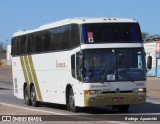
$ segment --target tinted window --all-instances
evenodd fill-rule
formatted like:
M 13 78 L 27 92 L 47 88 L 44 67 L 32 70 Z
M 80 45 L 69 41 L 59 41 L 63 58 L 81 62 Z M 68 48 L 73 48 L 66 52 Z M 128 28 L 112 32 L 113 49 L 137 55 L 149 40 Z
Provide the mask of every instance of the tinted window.
M 71 35 L 70 32 L 70 25 L 66 25 L 68 26 L 64 26 L 60 28 L 61 30 L 61 49 L 69 49 L 70 47 L 70 38 L 71 40 L 70 35 Z
M 138 23 L 98 23 L 100 24 L 96 23 L 98 24 L 83 24 L 82 27 L 82 34 L 83 42 L 86 43 L 107 43 L 105 42 L 111 43 L 115 43 L 119 42 L 124 43 L 135 43 L 142 42 L 141 33 L 140 28 Z
M 12 40 L 12 54 L 14 55 L 27 54 L 31 54 L 45 52 L 60 50 L 63 50 L 73 48 L 79 45 L 80 44 L 79 25 L 75 24 L 71 24 L 73 25 L 67 25 L 56 28 L 46 30 L 33 33 L 17 37 L 14 37 Z
M 80 45 L 80 36 L 79 33 L 80 35 L 79 29 L 79 25 L 75 24 L 72 24 L 71 27 L 71 48 L 73 48 Z
M 20 55 L 22 51 L 21 44 L 21 37 L 17 37 L 17 55 Z
M 26 35 L 21 37 L 21 42 L 20 40 L 21 44 L 21 54 L 26 54 L 27 52 L 27 36 Z
M 61 36 L 60 38 L 61 34 L 60 28 L 54 28 L 56 29 L 52 29 L 51 32 L 52 32 L 51 39 L 51 48 L 52 52 L 54 50 L 60 50 L 61 48 Z
M 50 30 L 45 30 L 47 31 L 43 31 L 42 35 L 43 49 L 44 53 L 46 51 L 50 51 L 51 39 L 51 34 Z
M 12 55 L 17 55 L 17 37 L 14 37 L 12 40 Z
M 75 54 L 71 56 L 71 69 L 72 77 L 76 78 L 75 77 Z
M 35 33 L 35 52 L 42 52 L 43 48 L 43 43 L 42 39 L 41 32 L 37 32 L 39 33 Z
M 29 34 L 28 37 L 28 42 L 27 49 L 27 53 L 34 53 L 34 35 L 33 34 Z

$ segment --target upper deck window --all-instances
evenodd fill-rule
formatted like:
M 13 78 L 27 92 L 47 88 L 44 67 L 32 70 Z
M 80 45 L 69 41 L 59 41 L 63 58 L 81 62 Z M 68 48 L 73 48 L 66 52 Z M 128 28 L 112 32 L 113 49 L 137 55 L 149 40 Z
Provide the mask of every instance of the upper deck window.
M 98 43 L 142 43 L 142 40 L 140 28 L 138 23 L 95 23 L 91 24 L 83 24 L 82 27 L 82 42 L 86 44 L 91 43 L 89 44 Z
M 58 26 L 60 27 L 49 28 L 45 30 L 41 31 L 34 32 L 26 34 L 13 37 L 12 42 L 12 53 L 10 53 L 14 56 L 18 55 L 35 54 L 40 54 L 48 52 L 59 51 L 59 52 L 62 51 L 73 49 L 79 46 L 80 44 L 80 35 L 79 24 L 67 24 L 69 25 Z

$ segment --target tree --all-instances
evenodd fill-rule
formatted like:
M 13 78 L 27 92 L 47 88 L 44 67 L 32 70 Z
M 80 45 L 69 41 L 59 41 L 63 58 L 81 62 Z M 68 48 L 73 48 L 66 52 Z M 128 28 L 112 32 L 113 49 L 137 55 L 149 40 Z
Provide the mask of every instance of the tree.
M 2 60 L 4 58 L 5 54 L 4 55 L 5 51 L 5 48 L 3 47 L 5 47 L 3 42 L 0 42 L 0 66 L 2 66 L 3 65 Z
M 150 34 L 147 32 L 142 32 L 142 39 L 146 39 L 146 38 L 150 37 Z

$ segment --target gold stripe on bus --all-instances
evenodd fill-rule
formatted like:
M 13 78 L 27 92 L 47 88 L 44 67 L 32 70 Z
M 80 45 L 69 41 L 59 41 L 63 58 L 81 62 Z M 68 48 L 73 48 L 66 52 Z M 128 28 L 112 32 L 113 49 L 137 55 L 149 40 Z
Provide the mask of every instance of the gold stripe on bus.
M 24 60 L 26 68 L 26 72 L 27 72 L 30 83 L 34 83 L 34 81 L 32 77 L 31 70 L 29 66 L 30 66 L 30 63 L 28 61 L 27 56 L 24 56 Z M 39 101 L 38 94 L 37 96 L 37 100 Z M 36 90 L 36 87 L 35 88 Z
M 34 66 L 33 61 L 31 55 L 29 55 L 28 58 L 31 70 L 34 82 L 34 83 L 37 93 L 39 100 L 40 101 L 42 101 L 42 95 L 41 94 L 39 85 L 37 77 Z
M 27 71 L 25 67 L 25 63 L 23 57 L 24 56 L 20 56 L 20 60 L 22 68 L 23 73 L 25 80 L 25 81 L 29 87 L 29 80 L 27 76 L 27 72 L 25 71 Z
M 38 102 L 39 100 L 39 98 L 37 90 L 36 91 L 37 88 L 35 84 L 34 78 L 32 74 L 30 64 L 31 66 L 30 60 L 29 62 L 28 56 L 25 56 L 24 58 L 27 70 L 28 78 L 29 76 L 30 83 L 33 83 L 34 84 L 37 96 L 36 95 Z
M 32 82 L 33 84 L 33 81 L 30 68 L 29 69 L 29 64 L 27 58 L 27 56 L 25 56 L 24 59 L 27 70 L 28 76 L 31 84 Z

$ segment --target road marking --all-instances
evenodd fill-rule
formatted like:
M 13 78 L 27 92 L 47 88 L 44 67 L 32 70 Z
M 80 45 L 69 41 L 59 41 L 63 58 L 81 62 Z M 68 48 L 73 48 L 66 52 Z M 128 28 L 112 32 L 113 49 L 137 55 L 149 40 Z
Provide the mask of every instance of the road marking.
M 57 112 L 53 112 L 44 110 L 40 110 L 26 107 L 23 107 L 15 105 L 5 103 L 1 102 L 0 101 L 0 105 L 4 105 L 17 108 L 22 109 L 24 109 L 29 111 L 33 111 L 36 112 L 34 111 L 41 112 L 50 114 L 61 115 L 74 115 L 72 114 L 65 114 Z M 104 122 L 106 122 L 116 124 L 131 124 L 127 122 L 110 121 L 107 121 L 103 120 L 105 121 L 101 120 Z M 151 114 L 158 115 L 159 115 L 159 113 L 136 113 L 136 115 L 153 115 Z M 127 114 L 123 114 L 126 115 L 135 115 L 134 113 L 132 114 L 133 113 L 129 113 Z M 77 114 L 73 113 L 76 115 L 85 115 L 83 114 Z M 82 118 L 86 118 L 87 119 L 86 117 L 79 117 Z M 89 115 L 94 115 L 92 114 L 86 114 Z M 113 115 L 111 114 L 105 114 L 108 115 Z M 120 114 L 116 114 L 114 115 L 118 115 Z M 97 121 L 92 120 L 95 122 Z M 87 118 L 89 119 L 91 118 Z
M 33 111 L 42 112 L 51 114 L 64 115 L 69 115 L 71 114 L 66 114 L 55 112 L 47 111 L 43 110 L 39 110 L 26 107 L 23 107 L 15 105 L 5 103 L 1 102 L 0 103 L 2 105 L 4 105 L 17 108 L 22 109 Z
M 122 122 L 114 121 L 105 121 L 107 122 L 115 124 L 132 124 L 130 123 Z
M 34 111 L 40 112 L 49 113 L 50 114 L 63 115 L 74 115 L 72 114 L 65 114 L 57 112 L 46 111 L 44 110 L 39 110 L 26 107 L 23 107 L 15 105 L 5 103 L 1 102 L 0 101 L 0 105 L 4 105 L 17 108 L 22 109 L 24 109 L 29 111 L 33 111 L 36 112 Z M 107 122 L 115 124 L 130 124 L 128 123 L 121 122 L 113 121 L 105 121 L 104 119 L 104 122 Z M 79 118 L 84 118 L 89 119 L 91 118 L 81 117 Z M 97 122 L 95 121 L 93 120 L 93 122 Z M 80 115 L 82 114 L 77 114 Z M 84 115 L 83 113 L 82 115 Z M 75 114 L 75 113 L 74 112 L 74 114 Z M 88 114 L 87 113 L 87 115 L 88 115 Z M 90 115 L 90 114 L 89 113 L 89 115 Z M 92 115 L 92 114 L 91 113 L 91 115 Z

